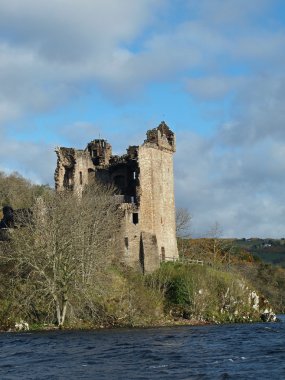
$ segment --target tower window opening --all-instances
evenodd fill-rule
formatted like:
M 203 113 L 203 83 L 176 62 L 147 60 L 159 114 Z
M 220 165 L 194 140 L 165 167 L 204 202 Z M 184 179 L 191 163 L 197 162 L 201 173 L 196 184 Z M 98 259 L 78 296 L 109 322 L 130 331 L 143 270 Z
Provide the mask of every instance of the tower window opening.
M 166 259 L 165 254 L 165 247 L 161 247 L 161 261 L 164 262 L 165 262 L 165 257 Z
M 139 220 L 138 213 L 134 213 L 132 214 L 133 224 L 138 224 Z
M 129 244 L 128 237 L 126 237 L 124 238 L 125 248 L 125 252 L 128 253 Z
M 134 170 L 133 175 L 133 179 L 136 179 L 136 172 Z
M 84 184 L 83 183 L 83 178 L 81 170 L 79 173 L 80 179 L 80 185 Z
M 73 186 L 73 168 L 65 168 L 65 172 L 64 177 L 63 184 L 65 188 L 72 190 Z
M 92 156 L 94 157 L 98 157 L 96 156 L 98 155 L 97 150 L 93 150 L 92 152 Z

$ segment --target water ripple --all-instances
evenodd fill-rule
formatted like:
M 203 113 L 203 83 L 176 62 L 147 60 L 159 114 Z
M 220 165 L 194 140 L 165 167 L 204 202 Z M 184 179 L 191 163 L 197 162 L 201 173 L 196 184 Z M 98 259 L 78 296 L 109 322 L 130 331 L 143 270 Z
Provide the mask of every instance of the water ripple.
M 285 322 L 274 324 L 252 324 L 161 328 L 139 329 L 128 329 L 68 332 L 57 331 L 33 333 L 9 334 L 4 333 L 0 335 L 0 380 L 37 379 L 97 379 L 102 380 L 119 379 L 186 379 L 264 379 L 277 380 L 285 378 Z

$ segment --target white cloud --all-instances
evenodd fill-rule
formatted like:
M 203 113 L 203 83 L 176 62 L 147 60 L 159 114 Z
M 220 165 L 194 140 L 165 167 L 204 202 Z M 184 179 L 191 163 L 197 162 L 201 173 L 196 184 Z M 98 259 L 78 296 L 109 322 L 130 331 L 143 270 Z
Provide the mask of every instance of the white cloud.
M 143 91 L 150 82 L 178 82 L 198 104 L 224 98 L 230 93 L 235 95 L 225 123 L 218 116 L 215 121 L 220 126 L 211 139 L 192 134 L 179 136 L 176 163 L 177 200 L 180 206 L 189 205 L 196 231 L 208 231 L 217 220 L 222 226 L 226 235 L 247 236 L 251 234 L 281 236 L 284 229 L 284 198 L 283 194 L 284 152 L 283 146 L 285 118 L 284 108 L 285 94 L 284 61 L 285 30 L 276 22 L 256 22 L 276 2 L 267 0 L 187 0 L 177 2 L 186 12 L 169 24 L 163 18 L 167 9 L 174 10 L 177 3 L 159 0 L 123 0 L 119 1 L 63 0 L 38 1 L 34 0 L 2 0 L 0 5 L 0 160 L 2 169 L 17 170 L 34 180 L 53 183 L 55 156 L 52 145 L 12 140 L 5 133 L 13 120 L 51 110 L 84 91 L 85 87 L 98 89 L 113 101 L 128 102 Z M 76 122 L 72 125 L 61 126 L 60 135 L 71 146 L 83 147 L 103 126 Z M 117 140 L 129 141 L 130 134 L 109 129 L 107 136 L 111 143 L 113 134 L 115 148 L 120 149 Z M 141 132 L 135 128 L 134 133 L 139 136 Z
M 83 55 L 95 53 L 99 48 L 114 46 L 119 42 L 132 41 L 153 19 L 154 12 L 162 1 L 156 0 L 140 0 L 136 1 L 128 0 L 122 0 L 118 2 L 111 0 L 100 1 L 86 0 L 75 0 L 71 2 L 67 0 L 51 0 L 47 2 L 40 2 L 36 0 L 3 0 L 0 7 L 0 21 L 1 29 L 12 43 L 22 46 L 27 46 L 38 51 L 50 60 L 66 59 L 85 60 Z
M 285 40 L 284 31 L 270 31 L 257 25 L 251 25 L 252 18 L 266 8 L 268 1 L 235 2 L 219 0 L 195 2 L 189 1 L 188 19 L 169 25 L 159 21 L 170 3 L 159 0 L 149 0 L 95 1 L 87 0 L 39 2 L 35 0 L 3 0 L 0 5 L 0 112 L 0 120 L 9 120 L 33 112 L 42 112 L 63 103 L 70 97 L 83 90 L 86 84 L 99 88 L 112 99 L 118 101 L 128 101 L 153 81 L 190 81 L 189 91 L 193 91 L 200 96 L 221 96 L 230 85 L 236 84 L 232 74 L 221 75 L 221 70 L 230 68 L 233 63 L 242 61 L 251 66 L 263 67 L 269 62 L 283 66 L 285 56 L 282 52 Z M 208 77 L 208 91 L 205 90 L 206 81 L 194 79 L 193 72 L 199 70 Z M 233 33 L 229 33 L 232 27 L 243 21 L 243 30 L 238 29 Z M 214 83 L 215 78 L 224 77 L 223 81 Z
M 56 156 L 54 152 L 53 146 L 44 143 L 22 142 L 11 140 L 5 136 L 1 138 L 0 145 L 0 171 L 7 171 L 11 172 L 16 171 L 23 175 L 24 177 L 28 178 L 34 182 L 47 184 L 48 183 L 52 186 L 54 185 L 53 176 L 56 160 Z
M 253 79 L 246 82 L 240 91 L 232 106 L 232 121 L 228 122 L 221 126 L 218 139 L 233 145 L 240 144 L 252 144 L 263 139 L 271 139 L 275 140 L 284 139 L 285 135 L 285 112 L 284 108 L 285 94 L 285 77 L 273 74 L 271 75 L 261 75 Z
M 209 24 L 213 25 L 217 28 L 225 26 L 231 26 L 234 28 L 245 25 L 254 18 L 258 16 L 263 12 L 267 10 L 270 5 L 272 5 L 272 0 L 238 0 L 240 1 L 232 0 L 199 0 L 199 3 L 195 0 L 186 0 L 187 7 L 191 15 L 193 12 L 195 16 Z
M 225 237 L 249 237 L 253 235 L 267 237 L 283 237 L 285 229 L 285 193 L 279 190 L 285 187 L 284 171 L 285 167 L 284 158 L 284 146 L 282 142 L 260 143 L 240 149 L 229 150 L 221 152 L 213 140 L 206 140 L 193 134 L 185 135 L 178 137 L 177 155 L 175 159 L 176 175 L 176 196 L 178 205 L 188 208 L 193 217 L 192 224 L 192 234 L 200 236 L 206 234 L 216 222 L 220 224 Z
M 106 83 L 107 88 L 111 80 L 113 89 L 116 88 L 119 76 L 128 77 L 124 72 L 127 68 L 125 63 L 130 53 L 123 46 L 132 42 L 143 33 L 146 27 L 156 19 L 157 9 L 162 6 L 161 0 L 123 0 L 119 2 L 107 1 L 76 0 L 71 2 L 66 0 L 43 2 L 32 0 L 23 1 L 17 0 L 5 0 L 0 3 L 0 79 L 1 83 L 0 94 L 0 120 L 9 120 L 31 112 L 41 112 L 63 103 L 88 83 Z
M 88 142 L 100 136 L 100 126 L 94 124 L 83 122 L 77 122 L 71 125 L 61 126 L 59 132 L 59 133 L 63 138 L 66 142 L 67 146 L 73 147 L 79 149 L 85 149 Z
M 200 99 L 204 101 L 209 100 L 217 100 L 215 99 L 223 98 L 227 95 L 232 91 L 237 92 L 244 83 L 246 78 L 240 77 L 235 77 L 225 76 L 219 75 L 221 76 L 208 76 L 197 78 L 191 78 L 187 80 L 187 89 L 191 95 Z

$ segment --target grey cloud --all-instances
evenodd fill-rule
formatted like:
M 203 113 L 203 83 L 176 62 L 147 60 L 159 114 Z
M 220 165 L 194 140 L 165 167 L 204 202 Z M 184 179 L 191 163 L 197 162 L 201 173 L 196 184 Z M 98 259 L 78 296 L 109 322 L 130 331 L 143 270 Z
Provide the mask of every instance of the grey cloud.
M 120 48 L 121 44 L 127 44 L 133 41 L 143 32 L 145 27 L 154 21 L 157 16 L 157 9 L 163 7 L 161 0 L 134 1 L 124 0 L 118 3 L 109 0 L 104 2 L 96 2 L 88 0 L 70 2 L 66 0 L 60 1 L 39 2 L 34 0 L 21 1 L 17 0 L 9 0 L 0 3 L 0 79 L 1 83 L 0 96 L 0 119 L 5 122 L 32 112 L 42 112 L 63 103 L 72 95 L 83 90 L 86 84 L 91 85 L 101 84 L 107 86 L 111 81 L 113 90 L 117 87 L 117 77 L 125 77 L 125 59 L 122 53 L 128 50 Z
M 236 92 L 242 86 L 246 79 L 242 77 L 218 76 L 204 76 L 206 77 L 188 79 L 186 82 L 186 87 L 190 94 L 199 100 L 214 100 L 225 97 L 229 93 L 233 91 Z
M 275 237 L 283 237 L 285 229 L 285 193 L 279 190 L 285 186 L 284 170 L 285 166 L 283 157 L 284 151 L 284 146 L 282 142 L 273 141 L 269 144 L 262 141 L 247 146 L 242 149 L 234 149 L 220 150 L 214 139 L 206 139 L 193 134 L 185 134 L 181 136 L 177 135 L 177 152 L 175 160 L 176 186 L 177 205 L 188 208 L 193 217 L 192 224 L 192 233 L 196 236 L 206 235 L 214 224 L 218 222 L 222 228 L 223 236 L 232 237 L 268 236 Z
M 83 91 L 86 85 L 98 88 L 114 101 L 125 101 L 142 92 L 146 85 L 152 81 L 175 81 L 189 78 L 196 95 L 210 97 L 223 92 L 229 84 L 225 79 L 215 88 L 213 81 L 219 71 L 224 68 L 228 69 L 235 60 L 241 60 L 250 65 L 257 64 L 254 60 L 258 61 L 275 62 L 284 44 L 284 32 L 263 34 L 259 38 L 260 26 L 245 28 L 242 35 L 227 33 L 229 25 L 218 26 L 208 21 L 207 9 L 214 13 L 213 18 L 222 12 L 228 15 L 232 6 L 237 19 L 242 19 L 246 15 L 253 18 L 255 6 L 244 3 L 242 7 L 231 1 L 231 7 L 224 1 L 208 1 L 189 3 L 196 12 L 189 13 L 189 20 L 171 27 L 171 31 L 153 23 L 158 20 L 159 12 L 164 10 L 168 3 L 157 0 L 138 1 L 124 0 L 118 3 L 110 0 L 103 3 L 87 0 L 70 2 L 66 0 L 60 1 L 39 2 L 34 0 L 6 0 L 0 4 L 0 112 L 0 120 L 10 120 L 23 115 L 28 112 L 43 112 L 66 101 L 77 92 Z M 207 91 L 203 82 L 194 82 L 191 72 L 200 69 L 212 80 Z M 130 47 L 138 37 L 143 38 L 134 52 Z M 144 29 L 151 24 L 153 28 L 150 35 L 143 36 Z M 266 39 L 265 49 L 263 42 L 264 35 Z M 259 9 L 264 9 L 259 2 Z M 216 10 L 213 4 L 219 5 Z M 246 23 L 250 25 L 250 17 Z
M 150 81 L 173 80 L 183 76 L 193 86 L 193 94 L 207 100 L 226 93 L 230 89 L 238 90 L 242 83 L 251 79 L 253 70 L 268 72 L 268 67 L 273 65 L 277 73 L 283 71 L 285 56 L 283 47 L 285 43 L 285 31 L 281 29 L 277 31 L 271 31 L 258 25 L 252 26 L 248 21 L 248 28 L 244 28 L 242 33 L 230 33 L 227 26 L 218 28 L 202 19 L 181 23 L 169 32 L 154 34 L 146 41 L 139 52 L 135 54 L 126 51 L 119 65 L 117 60 L 111 65 L 106 73 L 106 82 L 110 78 L 112 87 L 113 76 L 108 73 L 115 72 L 114 76 L 124 83 L 128 82 L 129 86 L 144 84 Z M 203 79 L 195 76 L 197 70 L 202 73 Z M 244 73 L 239 72 L 238 64 L 242 64 Z M 226 71 L 228 75 L 221 75 L 221 71 Z M 188 85 L 189 93 L 192 94 L 192 88 Z M 116 82 L 120 87 L 120 83 Z
M 278 31 L 267 31 L 260 28 L 249 29 L 245 35 L 233 38 L 233 42 L 229 50 L 233 58 L 247 62 L 254 67 L 261 71 L 265 69 L 269 63 L 274 64 L 276 70 L 277 68 L 282 70 L 285 62 L 285 53 L 283 48 L 285 43 L 285 35 L 284 30 Z
M 285 111 L 284 107 L 285 97 L 285 77 L 273 74 L 259 76 L 247 82 L 240 91 L 232 106 L 231 113 L 232 121 L 229 121 L 221 126 L 218 136 L 219 141 L 223 141 L 227 144 L 238 145 L 251 144 L 256 141 L 263 139 L 279 139 L 285 137 Z
M 39 2 L 35 0 L 28 0 L 24 2 L 20 0 L 4 0 L 0 7 L 0 32 L 5 35 L 9 42 L 16 45 L 30 47 L 49 59 L 61 60 L 68 59 L 82 60 L 84 56 L 92 54 L 104 46 L 113 46 L 120 42 L 132 41 L 135 36 L 153 19 L 154 10 L 162 4 L 160 0 L 133 1 L 125 0 L 118 2 L 107 0 L 103 2 L 88 0 L 75 0 L 71 2 L 67 0 L 58 1 L 52 0 L 48 2 Z
M 201 19 L 205 20 L 209 24 L 215 25 L 215 27 L 231 26 L 233 29 L 239 26 L 242 26 L 247 23 L 249 19 L 257 16 L 268 8 L 269 5 L 272 5 L 272 0 L 250 0 L 252 1 L 244 0 L 199 0 L 199 3 L 195 0 L 186 0 L 187 7 L 191 13 L 193 13 Z

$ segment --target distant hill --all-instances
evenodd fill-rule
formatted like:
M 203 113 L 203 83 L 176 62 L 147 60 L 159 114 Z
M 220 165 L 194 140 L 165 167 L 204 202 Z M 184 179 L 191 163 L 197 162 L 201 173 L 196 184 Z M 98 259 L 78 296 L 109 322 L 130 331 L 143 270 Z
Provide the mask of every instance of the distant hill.
M 249 239 L 237 239 L 233 240 L 233 244 L 237 247 L 242 248 L 247 251 L 255 257 L 258 258 L 266 263 L 269 263 L 274 265 L 278 265 L 285 268 L 285 238 L 279 239 L 269 239 L 251 238 Z

